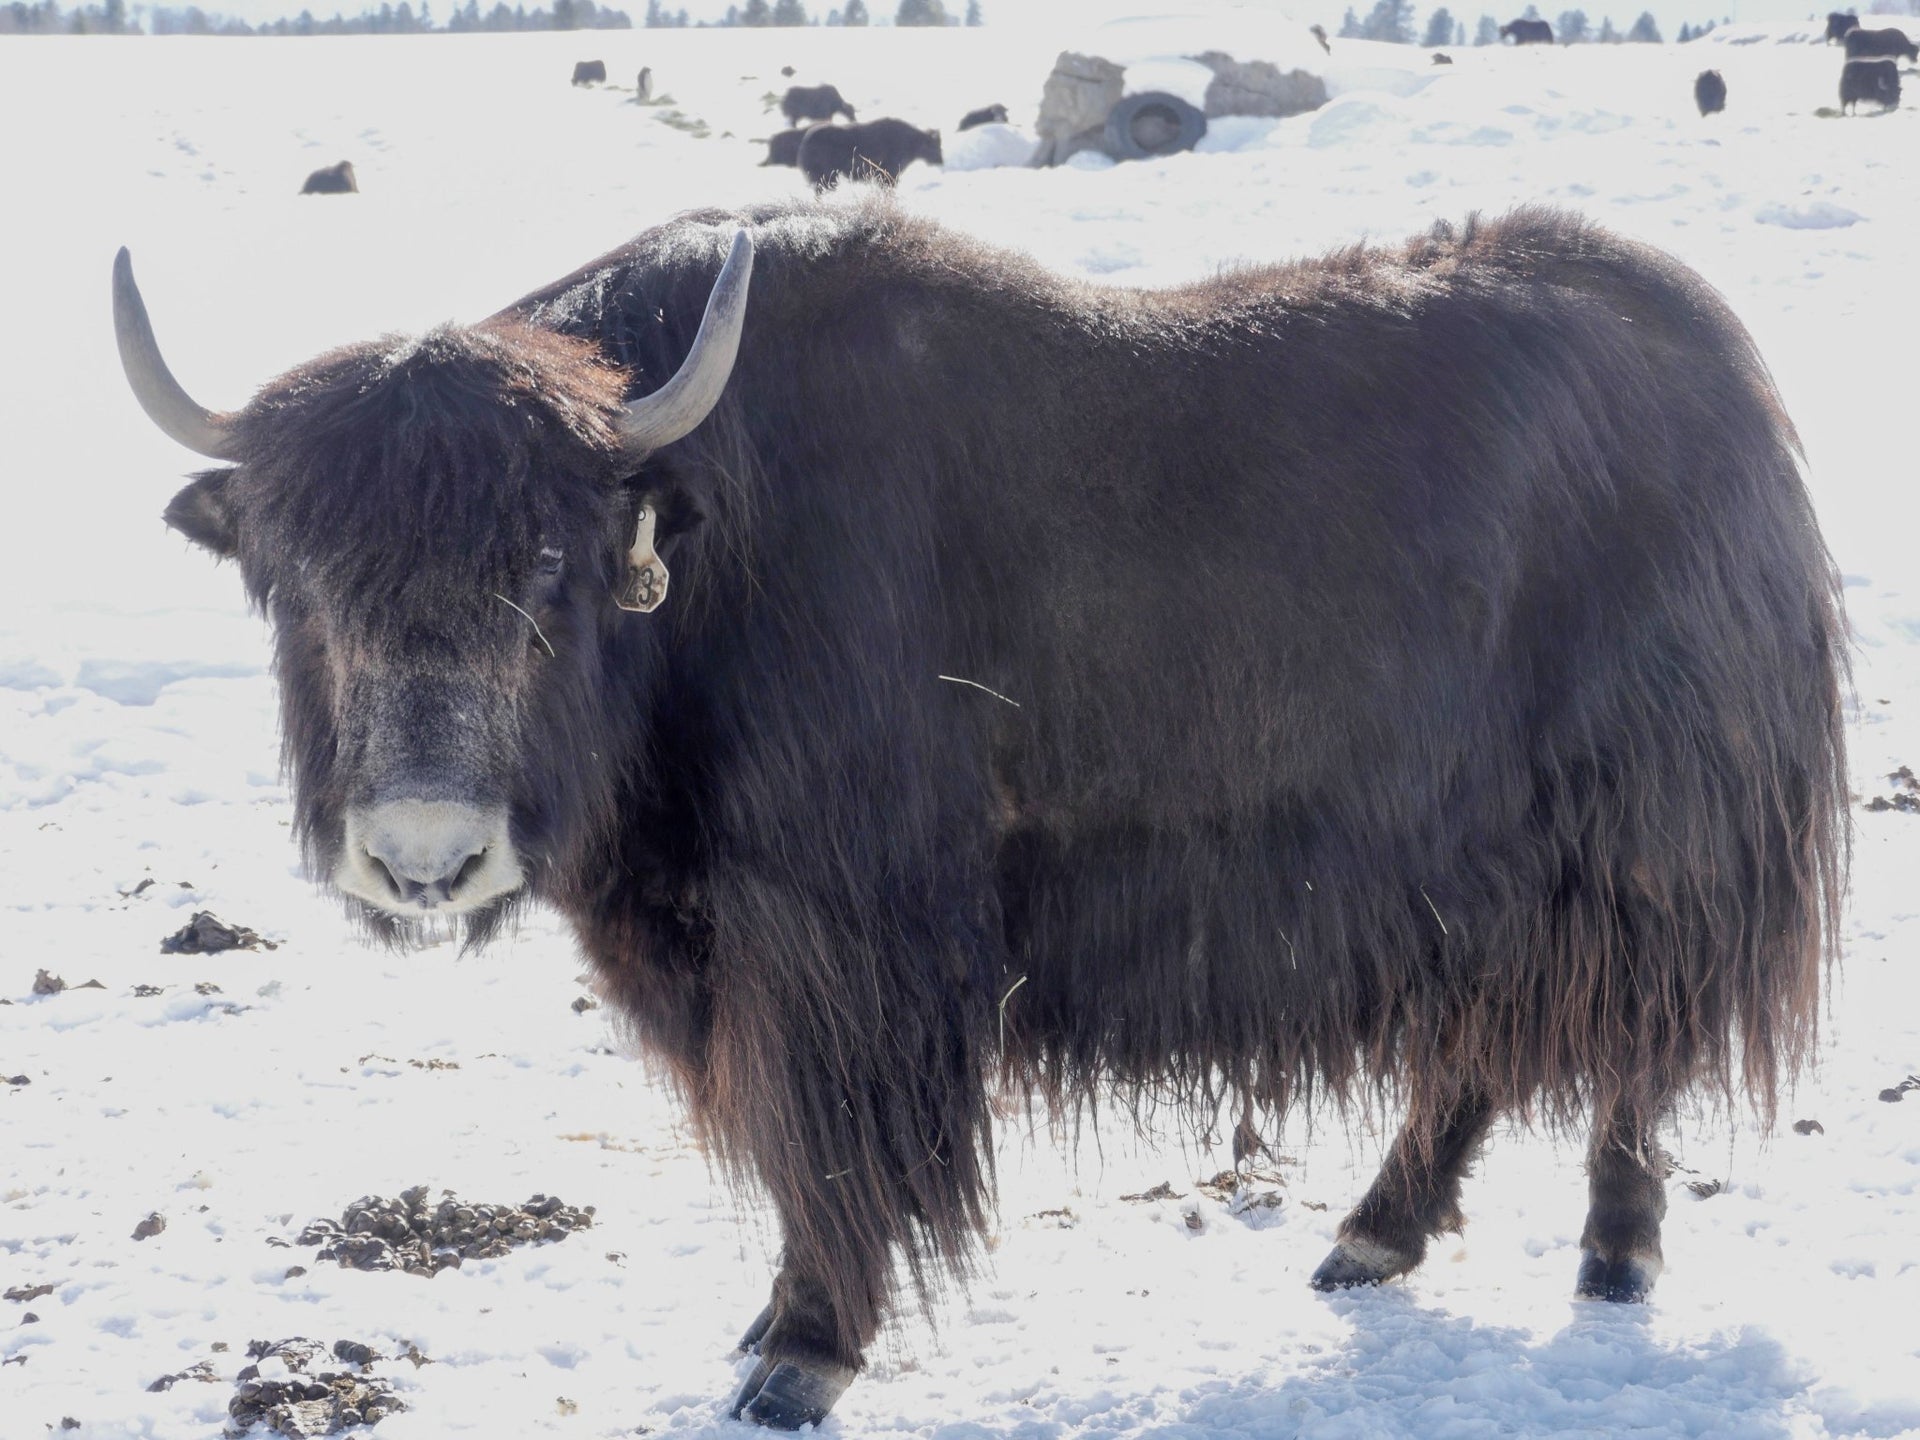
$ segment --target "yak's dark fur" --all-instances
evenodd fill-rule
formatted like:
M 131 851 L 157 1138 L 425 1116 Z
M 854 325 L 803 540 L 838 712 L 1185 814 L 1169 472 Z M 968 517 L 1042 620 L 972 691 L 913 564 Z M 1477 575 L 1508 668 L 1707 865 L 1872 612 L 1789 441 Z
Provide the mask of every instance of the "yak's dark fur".
M 1859 26 L 1860 22 L 1858 16 L 1850 12 L 1829 12 L 1826 20 L 1825 43 L 1830 45 L 1837 40 L 1843 40 L 1848 33 Z
M 301 190 L 301 194 L 323 194 L 358 193 L 357 179 L 351 162 L 344 160 L 333 165 L 312 171 L 306 179 Z
M 994 104 L 970 111 L 961 120 L 955 129 L 962 131 L 989 123 L 1007 124 L 1009 116 L 1006 106 L 1002 104 Z
M 1852 111 L 1860 101 L 1876 102 L 1887 110 L 1900 105 L 1902 86 L 1895 61 L 1888 59 L 1849 59 L 1843 64 L 1839 92 L 1843 112 Z
M 1900 29 L 1891 27 L 1871 29 L 1862 27 L 1848 31 L 1843 38 L 1847 58 L 1872 58 L 1876 57 L 1903 58 L 1911 62 L 1920 62 L 1920 46 L 1916 46 Z
M 355 785 L 354 677 L 402 661 L 494 706 L 493 755 L 455 758 L 509 796 L 532 892 L 570 917 L 613 999 L 670 1068 L 721 1160 L 771 1193 L 787 1246 L 767 1352 L 857 1366 L 886 1302 L 889 1258 L 962 1267 L 990 1206 L 989 1099 L 1002 1081 L 1073 1107 L 1104 1095 L 1283 1111 L 1311 1089 L 1445 1110 L 1467 1085 L 1495 1110 L 1570 1122 L 1620 1101 L 1656 1111 L 1689 1084 L 1772 1102 L 1777 1078 L 1807 1052 L 1844 858 L 1837 580 L 1812 521 L 1793 432 L 1746 334 L 1706 284 L 1663 255 L 1544 209 L 1153 293 L 1083 285 L 874 200 L 697 214 L 659 228 L 478 326 L 333 353 L 268 386 L 240 419 L 243 462 L 183 491 L 171 519 L 240 561 L 252 596 L 273 615 L 300 832 L 324 869 Z M 734 224 L 750 224 L 759 250 L 737 369 L 714 415 L 630 476 L 615 464 L 609 421 L 621 389 L 651 391 L 682 362 Z M 608 603 L 641 495 L 659 505 L 673 592 L 660 612 L 628 615 Z M 537 616 L 550 655 L 496 595 Z M 540 551 L 564 549 L 566 571 L 543 577 Z
M 1550 23 L 1543 20 L 1517 18 L 1500 26 L 1498 34 L 1503 39 L 1511 38 L 1516 46 L 1531 44 L 1554 44 L 1554 33 Z
M 571 84 L 578 86 L 593 83 L 605 83 L 607 77 L 604 60 L 576 62 L 572 73 Z
M 942 138 L 937 130 L 923 130 L 897 118 L 888 117 L 846 126 L 816 125 L 805 132 L 796 153 L 798 166 L 817 189 L 845 180 L 870 181 L 892 186 L 908 165 L 916 160 L 931 164 L 943 164 Z
M 798 166 L 800 144 L 810 126 L 804 126 L 779 132 L 768 138 L 768 157 L 762 162 L 762 166 Z
M 830 121 L 837 115 L 844 115 L 850 122 L 858 119 L 854 108 L 844 100 L 837 88 L 829 83 L 816 86 L 790 86 L 781 99 L 780 108 L 790 126 L 798 126 L 805 121 Z
M 1699 112 L 1703 116 L 1724 111 L 1727 93 L 1727 89 L 1724 78 L 1719 71 L 1710 69 L 1700 72 L 1695 81 L 1694 94 Z

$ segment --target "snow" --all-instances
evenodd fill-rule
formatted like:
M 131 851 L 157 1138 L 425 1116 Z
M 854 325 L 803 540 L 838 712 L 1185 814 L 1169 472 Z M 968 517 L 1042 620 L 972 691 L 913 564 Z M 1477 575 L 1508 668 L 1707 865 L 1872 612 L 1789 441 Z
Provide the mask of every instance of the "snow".
M 1699 268 L 1753 330 L 1799 429 L 1858 642 L 1852 764 L 1863 797 L 1920 754 L 1920 605 L 1910 337 L 1920 328 L 1914 112 L 1834 120 L 1839 57 L 1800 23 L 1719 30 L 1702 46 L 1460 51 L 1437 73 L 1418 49 L 1303 42 L 1270 58 L 1321 69 L 1337 99 L 1313 116 L 1218 123 L 1202 152 L 1151 163 L 1028 171 L 1015 159 L 1058 46 L 1026 31 L 623 34 L 272 41 L 75 39 L 0 41 L 0 132 L 9 136 L 0 419 L 9 542 L 0 575 L 0 999 L 0 1075 L 9 1144 L 0 1165 L 0 1282 L 57 1289 L 1 1312 L 0 1434 L 205 1438 L 219 1427 L 247 1341 L 300 1335 L 420 1349 L 436 1363 L 383 1365 L 412 1409 L 381 1422 L 380 1437 L 729 1435 L 730 1343 L 764 1300 L 774 1239 L 762 1211 L 717 1184 L 666 1094 L 596 1010 L 574 1012 L 581 961 L 551 916 L 479 956 L 370 950 L 298 868 L 279 769 L 267 641 L 234 576 L 161 528 L 156 516 L 193 462 L 143 419 L 120 379 L 107 315 L 108 263 L 128 243 L 174 370 L 209 405 L 239 405 L 254 383 L 332 345 L 484 314 L 683 208 L 798 192 L 797 173 L 758 167 L 782 64 L 838 85 L 859 108 L 945 128 L 953 165 L 908 169 L 900 203 L 1079 275 L 1154 286 L 1536 200 L 1575 206 Z M 1790 1099 L 1777 1134 L 1708 1111 L 1682 1116 L 1662 1282 L 1649 1306 L 1614 1310 L 1569 1302 L 1585 1194 L 1577 1148 L 1501 1129 L 1466 1193 L 1470 1227 L 1403 1285 L 1326 1299 L 1304 1282 L 1377 1163 L 1393 1117 L 1299 1116 L 1283 1135 L 1283 1204 L 1238 1212 L 1193 1190 L 1227 1159 L 1179 1135 L 1108 1127 L 1098 1148 L 1009 1122 L 1002 1140 L 1000 1217 L 979 1279 L 889 1331 L 826 1429 L 932 1440 L 1547 1435 L 1890 1438 L 1920 1429 L 1920 1097 L 1876 1099 L 1920 1066 L 1920 816 L 1857 810 L 1853 892 L 1817 1070 Z M 594 1230 L 432 1278 L 344 1271 L 272 1244 L 358 1197 L 422 1183 L 506 1203 L 543 1191 L 599 1208 Z M 273 952 L 162 957 L 157 942 L 201 908 L 261 931 Z M 1190 55 L 1218 38 L 1170 17 L 1129 30 L 1131 59 Z M 668 104 L 566 85 L 573 60 L 597 55 L 618 83 L 648 63 Z M 298 198 L 307 170 L 351 158 L 362 195 Z M 1698 118 L 1690 82 L 1708 64 L 1727 76 L 1728 113 Z M 1016 122 L 962 144 L 957 117 L 998 100 Z M 145 1387 L 205 1359 L 222 1383 Z M 37 969 L 104 987 L 33 996 Z M 1125 1202 L 1165 1179 L 1175 1200 Z M 153 1210 L 168 1229 L 130 1239 Z

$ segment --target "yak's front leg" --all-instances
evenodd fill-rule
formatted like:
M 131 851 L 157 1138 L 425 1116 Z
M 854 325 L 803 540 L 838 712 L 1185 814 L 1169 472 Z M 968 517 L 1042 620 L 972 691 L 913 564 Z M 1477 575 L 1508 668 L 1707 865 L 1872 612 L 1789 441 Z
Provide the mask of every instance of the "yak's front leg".
M 1664 1181 L 1672 1166 L 1654 1138 L 1656 1107 L 1642 1111 L 1622 1101 L 1597 1114 L 1588 1157 L 1590 1208 L 1581 1239 L 1582 1258 L 1576 1282 L 1577 1297 L 1620 1302 L 1644 1301 L 1664 1267 L 1659 1228 L 1667 1207 Z
M 1490 1104 L 1476 1092 L 1466 1091 L 1439 1105 L 1419 1108 L 1409 1115 L 1368 1193 L 1341 1224 L 1338 1243 L 1314 1273 L 1311 1284 L 1320 1291 L 1377 1284 L 1414 1269 L 1424 1260 L 1430 1236 L 1459 1231 L 1464 1222 L 1459 1209 L 1460 1185 L 1494 1116 Z

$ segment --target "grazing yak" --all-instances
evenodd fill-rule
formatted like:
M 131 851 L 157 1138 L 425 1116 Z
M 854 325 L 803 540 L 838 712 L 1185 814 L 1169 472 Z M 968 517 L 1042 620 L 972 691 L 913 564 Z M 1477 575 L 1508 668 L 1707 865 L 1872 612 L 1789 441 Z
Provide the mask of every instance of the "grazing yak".
M 1701 72 L 1697 77 L 1694 86 L 1694 95 L 1700 114 L 1704 116 L 1724 111 L 1727 91 L 1723 76 L 1716 70 L 1709 69 Z
M 358 193 L 357 181 L 354 169 L 350 162 L 343 160 L 334 165 L 310 172 L 303 185 L 301 194 L 325 194 Z
M 767 140 L 768 156 L 761 162 L 762 166 L 798 166 L 800 145 L 804 137 L 813 126 L 807 126 L 778 132 Z
M 226 558 L 273 627 L 296 830 L 313 869 L 393 942 L 438 919 L 482 944 L 522 905 L 544 901 L 569 919 L 605 993 L 667 1068 L 724 1172 L 769 1197 L 785 1246 L 735 1413 L 778 1427 L 820 1421 L 864 1362 L 904 1259 L 919 1294 L 971 1261 L 990 1213 L 996 1096 L 1042 1096 L 1062 1115 L 1167 1103 L 1204 1131 L 1224 1106 L 1252 1136 L 1307 1094 L 1403 1103 L 1407 1122 L 1312 1283 L 1371 1285 L 1420 1265 L 1431 1237 L 1461 1226 L 1461 1178 L 1499 1116 L 1591 1130 L 1579 1295 L 1637 1301 L 1660 1273 L 1664 1167 L 1655 1128 L 1689 1087 L 1752 1099 L 1763 1115 L 1811 1041 L 1844 866 L 1843 619 L 1790 423 L 1747 333 L 1702 279 L 1658 251 L 1544 207 L 1154 292 L 1089 284 L 941 228 L 877 196 L 685 214 L 478 323 L 335 350 L 267 384 L 238 412 L 204 410 L 167 371 L 124 250 L 113 271 L 117 339 L 133 393 L 166 434 L 215 461 L 167 506 L 168 524 Z
M 1844 38 L 1845 54 L 1850 59 L 1883 57 L 1907 59 L 1910 63 L 1920 62 L 1920 48 L 1898 28 L 1889 27 L 1877 29 L 1858 28 L 1848 32 Z
M 959 122 L 957 130 L 963 131 L 990 123 L 1006 124 L 1009 120 L 1009 112 L 1003 104 L 995 104 L 968 112 Z
M 577 62 L 572 73 L 571 84 L 578 86 L 594 83 L 605 83 L 607 74 L 604 62 L 599 60 Z
M 1825 43 L 1830 45 L 1836 41 L 1843 41 L 1848 33 L 1860 25 L 1859 17 L 1855 13 L 1829 12 L 1826 24 Z
M 1895 62 L 1889 59 L 1849 59 L 1844 63 L 1839 86 L 1842 113 L 1853 113 L 1859 101 L 1877 102 L 1884 109 L 1898 108 L 1901 97 L 1901 83 Z
M 1548 21 L 1519 18 L 1501 25 L 1498 33 L 1503 40 L 1511 38 L 1516 46 L 1532 44 L 1554 44 L 1554 33 Z
M 807 129 L 797 149 L 797 164 L 817 190 L 844 180 L 872 181 L 891 187 L 909 163 L 918 160 L 934 165 L 944 164 L 941 136 L 938 130 L 922 130 L 896 118 L 886 118 L 844 126 L 820 124 Z
M 797 126 L 806 121 L 830 121 L 837 115 L 844 115 L 849 122 L 857 119 L 854 108 L 844 100 L 837 88 L 829 83 L 817 86 L 793 86 L 788 88 L 780 102 L 780 110 L 790 126 Z

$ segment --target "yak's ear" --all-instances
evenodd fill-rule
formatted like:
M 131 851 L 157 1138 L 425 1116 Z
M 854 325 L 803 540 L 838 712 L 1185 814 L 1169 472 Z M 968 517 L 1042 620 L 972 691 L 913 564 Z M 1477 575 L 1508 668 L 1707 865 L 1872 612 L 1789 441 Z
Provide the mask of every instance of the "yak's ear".
M 168 526 L 219 558 L 232 558 L 237 552 L 237 527 L 227 487 L 233 470 L 224 468 L 199 474 L 172 499 L 162 517 Z

